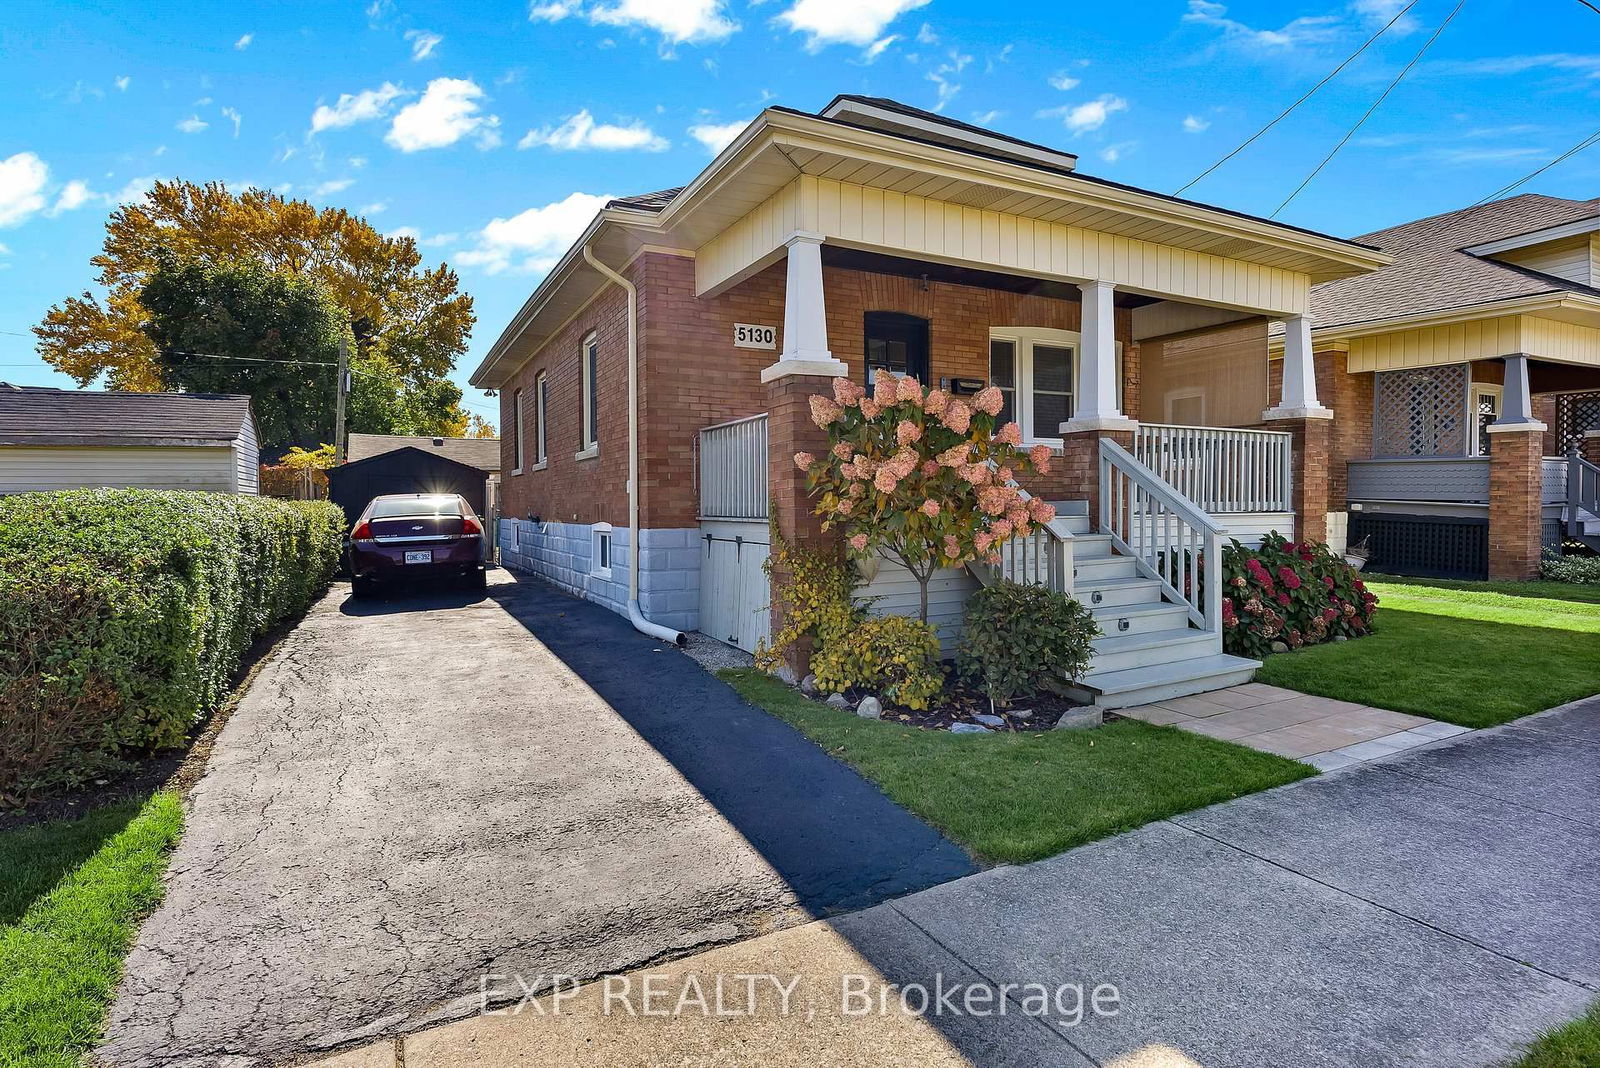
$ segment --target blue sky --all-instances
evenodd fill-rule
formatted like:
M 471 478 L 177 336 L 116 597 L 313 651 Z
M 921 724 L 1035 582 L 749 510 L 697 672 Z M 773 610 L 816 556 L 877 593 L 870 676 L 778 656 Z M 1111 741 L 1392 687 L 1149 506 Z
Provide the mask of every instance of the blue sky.
M 0 380 L 69 385 L 34 356 L 28 330 L 50 304 L 89 286 L 109 206 L 160 176 L 253 185 L 363 212 L 377 228 L 417 235 L 428 258 L 452 263 L 477 301 L 478 327 L 456 375 L 461 384 L 511 315 L 603 198 L 685 183 L 767 102 L 815 111 L 840 91 L 888 96 L 1081 154 L 1081 170 L 1168 193 L 1180 187 L 1316 82 L 1405 4 L 1403 0 L 1294 3 L 1167 0 L 1100 5 L 923 0 L 513 0 L 226 3 L 10 0 L 0 30 L 0 78 L 7 107 L 0 147 Z M 1279 218 L 1344 236 L 1467 204 L 1534 169 L 1594 131 L 1600 110 L 1600 16 L 1574 0 L 1468 0 L 1437 43 L 1335 161 Z M 1454 0 L 1419 0 L 1407 16 L 1336 80 L 1255 145 L 1187 193 L 1247 213 L 1270 214 L 1360 116 L 1456 4 Z M 1525 189 L 1576 198 L 1600 197 L 1600 147 L 1543 174 Z M 493 404 L 471 390 L 466 399 L 488 416 Z

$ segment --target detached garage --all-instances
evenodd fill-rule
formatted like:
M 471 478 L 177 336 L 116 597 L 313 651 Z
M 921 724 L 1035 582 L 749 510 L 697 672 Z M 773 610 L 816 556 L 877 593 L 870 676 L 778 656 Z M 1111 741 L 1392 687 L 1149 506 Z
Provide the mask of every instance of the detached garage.
M 486 506 L 489 471 L 416 446 L 406 445 L 334 467 L 328 471 L 329 499 L 344 511 L 348 523 L 353 524 L 367 504 L 376 496 L 391 494 L 435 493 L 460 494 L 480 516 L 487 516 Z

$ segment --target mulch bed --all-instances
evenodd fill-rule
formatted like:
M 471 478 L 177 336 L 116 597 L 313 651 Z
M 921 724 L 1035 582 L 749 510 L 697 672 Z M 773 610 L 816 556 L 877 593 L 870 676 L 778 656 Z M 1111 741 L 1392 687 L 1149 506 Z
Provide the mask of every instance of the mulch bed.
M 989 698 L 979 690 L 961 683 L 949 684 L 927 710 L 915 710 L 884 701 L 882 717 L 883 721 L 900 722 L 926 730 L 949 730 L 952 725 L 962 723 L 982 725 L 995 732 L 1035 732 L 1053 729 L 1061 717 L 1069 711 L 1081 707 L 1081 703 L 1047 692 L 1015 700 L 1009 709 L 991 710 Z M 974 717 L 996 715 L 1003 721 L 1000 725 L 984 723 Z M 852 705 L 858 702 L 861 694 L 850 697 Z

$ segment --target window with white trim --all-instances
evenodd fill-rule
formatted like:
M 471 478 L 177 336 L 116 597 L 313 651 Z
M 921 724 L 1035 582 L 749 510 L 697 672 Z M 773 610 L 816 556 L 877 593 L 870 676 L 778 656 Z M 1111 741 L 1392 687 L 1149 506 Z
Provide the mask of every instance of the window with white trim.
M 596 335 L 592 334 L 584 339 L 581 352 L 582 378 L 581 401 L 582 408 L 581 417 L 582 435 L 580 445 L 582 451 L 596 450 L 598 443 L 597 423 L 598 419 L 597 382 L 598 340 Z
M 997 327 L 990 330 L 989 382 L 1001 390 L 1005 403 L 999 418 L 1002 423 L 1016 420 L 1026 443 L 1060 444 L 1059 426 L 1076 413 L 1075 393 L 1080 336 L 1077 332 L 1031 327 Z M 1119 406 L 1122 394 L 1122 346 L 1118 342 L 1116 350 Z
M 597 576 L 608 578 L 611 576 L 613 527 L 607 523 L 599 523 L 592 526 L 592 539 L 591 573 Z
M 511 395 L 510 402 L 510 433 L 513 455 L 512 474 L 520 474 L 523 468 L 523 450 L 522 389 L 515 389 Z
M 547 457 L 546 410 L 548 380 L 546 372 L 539 372 L 535 382 L 535 466 L 544 466 Z

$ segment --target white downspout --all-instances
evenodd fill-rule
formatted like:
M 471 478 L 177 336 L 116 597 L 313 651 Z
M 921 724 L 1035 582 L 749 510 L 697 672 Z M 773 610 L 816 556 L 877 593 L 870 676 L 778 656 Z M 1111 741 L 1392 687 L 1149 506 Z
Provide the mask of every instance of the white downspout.
M 649 636 L 681 646 L 687 642 L 682 632 L 650 622 L 640 610 L 638 602 L 641 541 L 638 498 L 639 476 L 637 372 L 638 352 L 637 325 L 637 289 L 631 282 L 599 260 L 587 242 L 582 249 L 584 259 L 605 277 L 623 288 L 627 296 L 628 421 L 629 437 L 629 469 L 628 486 L 630 535 L 628 617 L 637 630 Z

